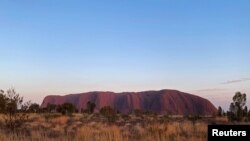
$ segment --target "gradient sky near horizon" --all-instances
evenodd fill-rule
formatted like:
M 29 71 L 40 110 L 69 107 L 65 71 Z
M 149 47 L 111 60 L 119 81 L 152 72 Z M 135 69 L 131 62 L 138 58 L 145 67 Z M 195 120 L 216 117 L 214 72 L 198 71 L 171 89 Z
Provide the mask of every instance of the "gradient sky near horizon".
M 25 99 L 40 103 L 46 95 L 75 93 L 91 91 L 134 91 L 168 89 L 176 89 L 198 95 L 207 98 L 217 106 L 221 105 L 227 109 L 231 98 L 237 90 L 248 94 L 248 106 L 250 103 L 250 0 L 211 0 L 207 1 L 197 0 L 135 0 L 124 1 L 110 0 L 104 1 L 90 0 L 82 1 L 70 0 L 26 0 L 18 1 L 0 0 L 0 89 L 5 90 L 13 86 Z

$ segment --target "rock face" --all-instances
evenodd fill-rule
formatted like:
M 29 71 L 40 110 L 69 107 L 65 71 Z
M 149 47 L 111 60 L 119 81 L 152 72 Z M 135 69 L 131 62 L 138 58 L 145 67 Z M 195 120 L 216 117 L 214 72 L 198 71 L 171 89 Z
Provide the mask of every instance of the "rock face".
M 137 109 L 143 111 L 148 111 L 155 112 L 161 114 L 186 115 L 210 115 L 217 112 L 217 110 L 211 102 L 201 97 L 186 93 L 175 90 L 161 90 L 159 91 L 154 91 L 132 92 L 115 93 L 113 92 L 92 92 L 76 94 L 71 94 L 63 96 L 59 96 L 53 95 L 45 97 L 41 106 L 46 107 L 49 103 L 58 105 L 67 102 L 74 104 L 78 109 L 86 109 L 88 100 L 96 104 L 95 112 L 99 111 L 103 106 L 109 106 L 117 110 L 122 113 L 130 113 Z

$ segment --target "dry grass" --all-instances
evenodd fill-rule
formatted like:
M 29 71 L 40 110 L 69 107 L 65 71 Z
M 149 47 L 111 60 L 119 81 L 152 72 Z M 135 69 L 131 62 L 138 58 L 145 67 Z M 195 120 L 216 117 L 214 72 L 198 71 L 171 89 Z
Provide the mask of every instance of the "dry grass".
M 228 118 L 224 117 L 216 117 L 215 121 L 216 120 L 218 122 L 226 122 L 224 123 L 228 122 Z
M 68 121 L 68 117 L 66 116 L 60 116 L 55 118 L 54 117 L 51 121 L 51 124 L 66 125 Z
M 77 132 L 76 135 L 76 139 L 80 141 L 99 141 L 122 141 L 124 140 L 123 137 L 121 129 L 117 126 L 111 125 L 113 126 L 102 125 L 104 124 L 100 124 L 93 126 L 94 125 L 89 125 L 81 127 Z
M 176 119 L 176 118 L 169 119 L 166 121 L 162 119 L 165 117 L 161 116 L 152 118 L 139 118 L 131 115 L 129 120 L 125 120 L 120 116 L 118 121 L 114 123 L 105 122 L 101 117 L 89 116 L 84 115 L 80 114 L 76 114 L 72 116 L 63 116 L 56 114 L 31 114 L 29 122 L 25 124 L 23 128 L 19 134 L 15 134 L 7 133 L 2 125 L 0 123 L 0 141 L 68 141 L 135 141 L 166 141 L 164 140 L 173 141 L 181 141 L 185 140 L 192 141 L 206 141 L 207 127 L 208 121 L 202 119 L 194 122 L 180 117 Z M 225 121 L 225 119 L 219 119 L 215 118 L 214 121 Z M 1 123 L 1 117 L 0 120 Z

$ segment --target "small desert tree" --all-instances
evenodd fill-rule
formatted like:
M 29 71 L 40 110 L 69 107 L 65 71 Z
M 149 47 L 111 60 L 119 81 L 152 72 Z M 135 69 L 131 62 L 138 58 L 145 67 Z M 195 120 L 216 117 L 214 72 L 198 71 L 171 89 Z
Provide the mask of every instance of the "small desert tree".
M 248 109 L 246 105 L 243 111 L 243 115 L 244 117 L 248 117 Z
M 1 104 L 0 108 L 2 113 L 3 113 L 3 119 L 4 117 L 6 127 L 9 129 L 13 132 L 23 124 L 28 118 L 28 114 L 27 114 L 29 106 L 29 102 L 25 103 L 23 101 L 23 97 L 21 97 L 18 93 L 17 94 L 13 88 L 8 90 L 7 89 L 6 95 L 1 89 L 0 98 Z
M 59 105 L 57 110 L 59 111 L 57 112 L 60 112 L 64 115 L 69 114 L 69 115 L 75 112 L 76 112 L 76 110 L 75 106 L 71 103 L 65 103 L 61 105 Z
M 3 90 L 0 90 L 0 113 L 4 113 L 6 108 L 6 98 Z
M 49 113 L 56 112 L 57 105 L 53 104 L 51 104 L 49 103 L 46 108 L 47 108 L 47 109 Z
M 248 118 L 250 119 L 250 109 L 248 112 Z M 250 121 L 250 120 L 249 120 L 249 121 Z
M 233 97 L 233 101 L 230 105 L 229 109 L 229 113 L 228 117 L 230 121 L 241 121 L 244 116 L 244 111 L 245 107 L 247 109 L 245 105 L 246 103 L 246 94 L 244 93 L 238 92 L 237 91 Z
M 96 106 L 95 103 L 93 103 L 89 101 L 87 103 L 87 111 L 89 114 L 93 113 Z
M 221 107 L 219 105 L 218 110 L 218 114 L 216 114 L 220 117 L 223 116 L 223 111 Z
M 32 103 L 29 108 L 29 112 L 34 113 L 36 113 L 41 112 L 39 104 L 35 103 Z
M 105 106 L 100 109 L 100 114 L 107 118 L 109 122 L 113 122 L 116 121 L 117 117 L 118 119 L 117 115 L 117 111 L 109 106 Z

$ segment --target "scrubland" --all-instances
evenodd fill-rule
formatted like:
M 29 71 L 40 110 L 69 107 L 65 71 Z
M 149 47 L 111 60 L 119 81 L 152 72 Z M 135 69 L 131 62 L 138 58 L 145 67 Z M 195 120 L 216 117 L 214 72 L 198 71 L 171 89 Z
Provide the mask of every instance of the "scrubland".
M 0 115 L 0 141 L 72 141 L 141 141 L 184 141 L 182 140 L 191 141 L 205 141 L 207 137 L 207 125 L 210 124 L 220 123 L 227 124 L 228 122 L 226 117 L 217 118 L 213 117 L 201 117 L 203 118 L 194 117 L 172 116 L 172 117 L 160 115 L 143 115 L 137 116 L 132 114 L 130 115 L 118 115 L 114 121 L 107 120 L 106 118 L 98 114 L 81 114 L 63 115 L 55 113 L 44 113 L 40 114 L 30 114 L 27 122 L 25 122 L 23 126 L 14 133 L 5 129 L 3 120 Z

